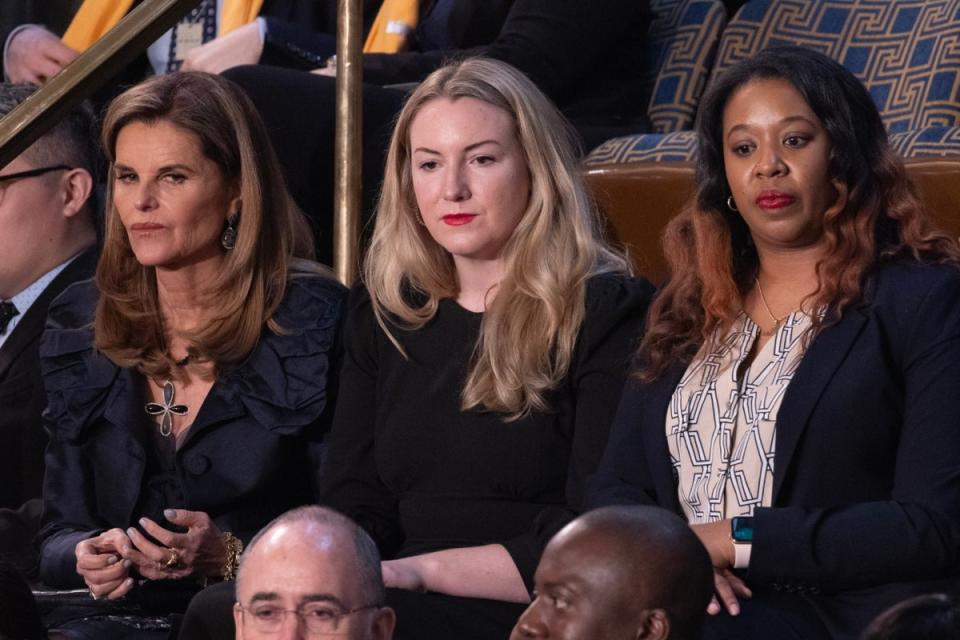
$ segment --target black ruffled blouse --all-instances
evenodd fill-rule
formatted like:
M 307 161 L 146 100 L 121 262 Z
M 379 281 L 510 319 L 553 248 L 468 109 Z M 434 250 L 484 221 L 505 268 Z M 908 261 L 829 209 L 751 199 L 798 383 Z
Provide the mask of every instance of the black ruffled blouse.
M 134 370 L 120 368 L 93 349 L 92 323 L 97 294 L 92 280 L 69 287 L 52 305 L 39 354 L 49 403 L 44 420 L 50 433 L 44 484 L 44 514 L 40 535 L 42 580 L 51 585 L 65 587 L 83 584 L 75 570 L 74 548 L 79 541 L 114 527 L 133 527 L 142 515 L 158 518 L 165 507 L 207 512 L 222 531 L 229 531 L 246 542 L 272 518 L 293 507 L 315 502 L 325 439 L 332 411 L 332 379 L 339 365 L 339 330 L 346 292 L 337 282 L 311 275 L 293 277 L 275 319 L 284 332 L 280 335 L 265 327 L 259 342 L 244 363 L 218 377 L 179 446 L 163 457 L 147 427 L 151 423 L 144 412 L 143 377 Z

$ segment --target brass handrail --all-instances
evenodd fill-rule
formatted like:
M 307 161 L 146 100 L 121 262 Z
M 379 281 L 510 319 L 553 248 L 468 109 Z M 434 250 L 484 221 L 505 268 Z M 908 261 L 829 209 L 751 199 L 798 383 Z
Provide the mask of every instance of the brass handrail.
M 341 281 L 349 286 L 355 280 L 359 264 L 359 238 L 361 199 L 362 135 L 362 51 L 361 47 L 362 29 L 362 9 L 360 0 L 338 0 L 336 115 L 337 119 L 335 143 L 334 262 L 335 272 Z
M 52 78 L 20 105 L 0 120 L 0 167 L 5 166 L 85 99 L 129 64 L 153 42 L 199 4 L 200 0 L 152 0 L 142 3 L 122 19 L 120 23 L 87 49 L 75 60 Z

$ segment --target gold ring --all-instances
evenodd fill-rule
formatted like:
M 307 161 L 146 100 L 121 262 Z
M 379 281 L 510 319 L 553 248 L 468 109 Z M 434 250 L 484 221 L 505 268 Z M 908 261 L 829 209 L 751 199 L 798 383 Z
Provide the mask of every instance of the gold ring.
M 178 552 L 175 550 L 171 550 L 172 552 L 170 557 L 165 563 L 165 568 L 170 569 L 174 568 L 179 564 L 180 558 Z

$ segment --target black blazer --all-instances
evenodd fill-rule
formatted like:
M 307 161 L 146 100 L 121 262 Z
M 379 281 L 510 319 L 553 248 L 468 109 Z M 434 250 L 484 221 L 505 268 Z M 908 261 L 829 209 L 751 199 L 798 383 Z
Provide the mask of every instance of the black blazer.
M 43 454 L 47 439 L 43 429 L 41 417 L 46 402 L 40 370 L 39 345 L 50 304 L 69 284 L 92 277 L 96 264 L 96 251 L 90 248 L 72 261 L 47 287 L 17 324 L 9 338 L 0 347 L 0 508 L 18 508 L 27 500 L 40 497 L 43 473 Z
M 338 282 L 315 276 L 293 277 L 274 317 L 285 332 L 281 335 L 264 328 L 259 343 L 243 363 L 222 373 L 212 387 L 175 455 L 176 485 L 185 502 L 164 506 L 207 512 L 221 530 L 231 532 L 245 542 L 273 518 L 292 507 L 316 502 L 320 465 L 333 402 L 328 398 L 339 362 L 339 328 L 346 291 Z M 141 495 L 153 479 L 146 475 L 150 424 L 145 419 L 141 375 L 131 369 L 121 369 L 93 349 L 91 324 L 97 297 L 92 281 L 71 286 L 53 303 L 39 354 L 49 403 L 44 419 L 50 434 L 44 482 L 44 511 L 38 540 L 41 546 L 40 574 L 45 583 L 62 587 L 83 585 L 76 572 L 74 548 L 78 542 L 110 528 L 136 526 Z
M 879 611 L 909 595 L 953 586 L 960 571 L 960 410 L 960 269 L 902 262 L 881 266 L 869 280 L 863 302 L 847 309 L 841 319 L 823 329 L 811 344 L 787 390 L 777 420 L 772 507 L 755 509 L 753 551 L 746 579 L 761 595 L 765 588 L 810 599 L 835 637 L 854 638 Z M 631 383 L 626 387 L 603 461 L 587 492 L 590 508 L 610 504 L 656 504 L 681 513 L 666 440 L 665 419 L 669 400 L 687 364 L 678 362 L 664 377 L 650 384 Z

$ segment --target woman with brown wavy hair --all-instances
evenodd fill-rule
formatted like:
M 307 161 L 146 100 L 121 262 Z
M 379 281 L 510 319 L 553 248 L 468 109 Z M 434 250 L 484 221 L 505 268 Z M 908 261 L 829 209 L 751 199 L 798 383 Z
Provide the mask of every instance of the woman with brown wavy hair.
M 634 502 L 659 504 L 683 515 L 709 551 L 715 565 L 716 593 L 707 638 L 852 638 L 888 604 L 957 576 L 960 548 L 960 432 L 953 401 L 960 389 L 960 252 L 955 241 L 933 229 L 898 160 L 887 145 L 884 127 L 869 94 L 850 72 L 827 57 L 807 49 L 788 47 L 769 49 L 725 71 L 706 94 L 697 123 L 699 150 L 696 198 L 664 231 L 664 248 L 672 275 L 654 303 L 638 356 L 636 380 L 625 389 L 606 454 L 590 489 L 590 506 Z
M 46 583 L 61 587 L 86 585 L 93 599 L 118 599 L 137 589 L 147 592 L 157 583 L 176 581 L 189 591 L 206 580 L 232 577 L 242 544 L 275 516 L 293 506 L 314 502 L 324 436 L 329 422 L 327 387 L 336 357 L 336 334 L 345 291 L 304 258 L 312 245 L 309 229 L 288 195 L 262 122 L 244 93 L 221 77 L 183 72 L 156 78 L 126 91 L 112 103 L 104 118 L 103 143 L 110 165 L 105 243 L 95 280 L 70 287 L 52 306 L 40 356 L 50 405 L 45 416 L 51 436 L 47 457 L 41 549 L 41 576 Z M 79 637 L 118 637 L 131 632 L 115 619 L 84 622 L 70 632 Z

